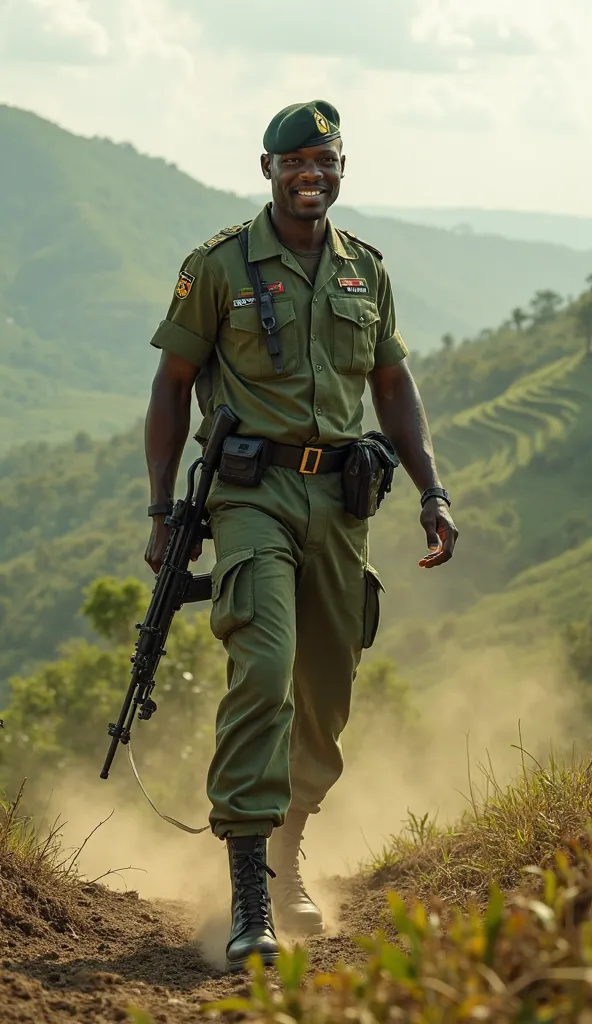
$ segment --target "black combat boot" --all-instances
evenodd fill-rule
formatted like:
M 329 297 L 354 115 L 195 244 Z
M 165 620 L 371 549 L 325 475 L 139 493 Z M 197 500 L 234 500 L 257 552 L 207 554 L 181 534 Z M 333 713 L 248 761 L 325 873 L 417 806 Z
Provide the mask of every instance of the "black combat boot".
M 267 886 L 267 874 L 273 875 L 266 862 L 267 842 L 264 836 L 229 837 L 227 841 L 232 887 L 232 922 L 230 936 L 226 951 L 227 969 L 239 971 L 243 969 L 249 956 L 256 952 L 260 954 L 266 967 L 276 963 L 279 954 Z
M 304 829 L 308 815 L 290 807 L 284 825 L 274 830 L 269 845 L 269 862 L 276 876 L 270 885 L 271 898 L 278 925 L 289 932 L 303 936 L 317 934 L 323 931 L 323 921 L 321 913 L 306 891 L 299 871 L 299 857 Z

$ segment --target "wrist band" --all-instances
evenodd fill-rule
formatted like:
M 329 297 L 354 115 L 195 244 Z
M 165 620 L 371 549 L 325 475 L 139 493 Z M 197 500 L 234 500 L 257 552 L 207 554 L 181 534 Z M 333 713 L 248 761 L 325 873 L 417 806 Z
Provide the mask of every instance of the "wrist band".
M 421 495 L 420 499 L 421 507 L 423 508 L 427 501 L 432 497 L 436 497 L 446 502 L 449 507 L 451 506 L 451 499 L 449 493 L 444 488 L 438 487 L 432 487 L 424 490 Z
M 172 501 L 168 501 L 168 502 L 150 505 L 148 508 L 148 516 L 151 517 L 161 515 L 170 515 L 174 506 Z

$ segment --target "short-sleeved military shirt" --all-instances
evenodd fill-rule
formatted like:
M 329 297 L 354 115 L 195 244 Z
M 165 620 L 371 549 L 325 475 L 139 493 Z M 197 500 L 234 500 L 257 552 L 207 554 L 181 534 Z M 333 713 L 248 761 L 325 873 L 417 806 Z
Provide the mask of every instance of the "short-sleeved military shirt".
M 206 437 L 213 408 L 225 402 L 240 419 L 239 434 L 263 437 L 290 444 L 339 445 L 362 436 L 363 396 L 367 376 L 374 367 L 387 367 L 401 361 L 408 352 L 395 326 L 395 309 L 388 275 L 377 255 L 330 225 L 314 284 L 310 282 L 294 256 L 275 235 L 268 206 L 249 225 L 249 260 L 256 261 L 263 284 L 273 293 L 283 372 L 275 373 L 238 238 L 221 234 L 197 249 L 185 260 L 166 319 L 161 322 L 150 344 L 176 354 L 199 367 L 211 360 L 213 392 L 199 435 Z

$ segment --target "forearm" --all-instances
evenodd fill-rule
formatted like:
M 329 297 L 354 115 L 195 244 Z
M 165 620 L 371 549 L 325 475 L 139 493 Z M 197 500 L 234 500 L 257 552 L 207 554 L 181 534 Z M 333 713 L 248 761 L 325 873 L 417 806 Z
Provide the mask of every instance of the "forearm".
M 155 378 L 145 424 L 145 450 L 151 490 L 151 503 L 159 504 L 173 499 L 178 468 L 189 431 L 191 400 L 191 387 L 185 382 L 167 380 L 157 374 Z
M 381 429 L 395 447 L 401 463 L 419 491 L 436 486 L 441 486 L 436 464 L 431 436 L 421 397 L 411 374 L 405 367 L 395 377 L 389 369 L 373 371 L 370 381 L 374 406 Z

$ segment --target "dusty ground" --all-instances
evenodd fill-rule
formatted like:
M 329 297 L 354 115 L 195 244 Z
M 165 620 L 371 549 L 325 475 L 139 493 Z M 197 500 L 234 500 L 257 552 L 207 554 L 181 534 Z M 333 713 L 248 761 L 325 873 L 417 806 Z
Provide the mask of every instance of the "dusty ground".
M 200 1006 L 209 1001 L 246 991 L 247 975 L 231 976 L 212 964 L 221 959 L 228 921 L 205 919 L 197 906 L 160 901 L 150 902 L 140 899 L 136 892 L 116 893 L 98 884 L 75 883 L 57 892 L 49 879 L 24 879 L 4 865 L 0 874 L 0 1001 L 2 1023 L 61 1024 L 68 1022 L 103 1024 L 129 1020 L 125 1009 L 131 1005 L 149 1010 L 158 1024 L 184 1024 L 204 1019 Z M 339 907 L 338 922 L 329 934 L 309 941 L 311 967 L 329 969 L 341 959 L 351 963 L 363 956 L 351 937 L 378 925 L 385 901 L 379 891 L 367 889 L 363 882 L 332 882 L 334 906 Z

